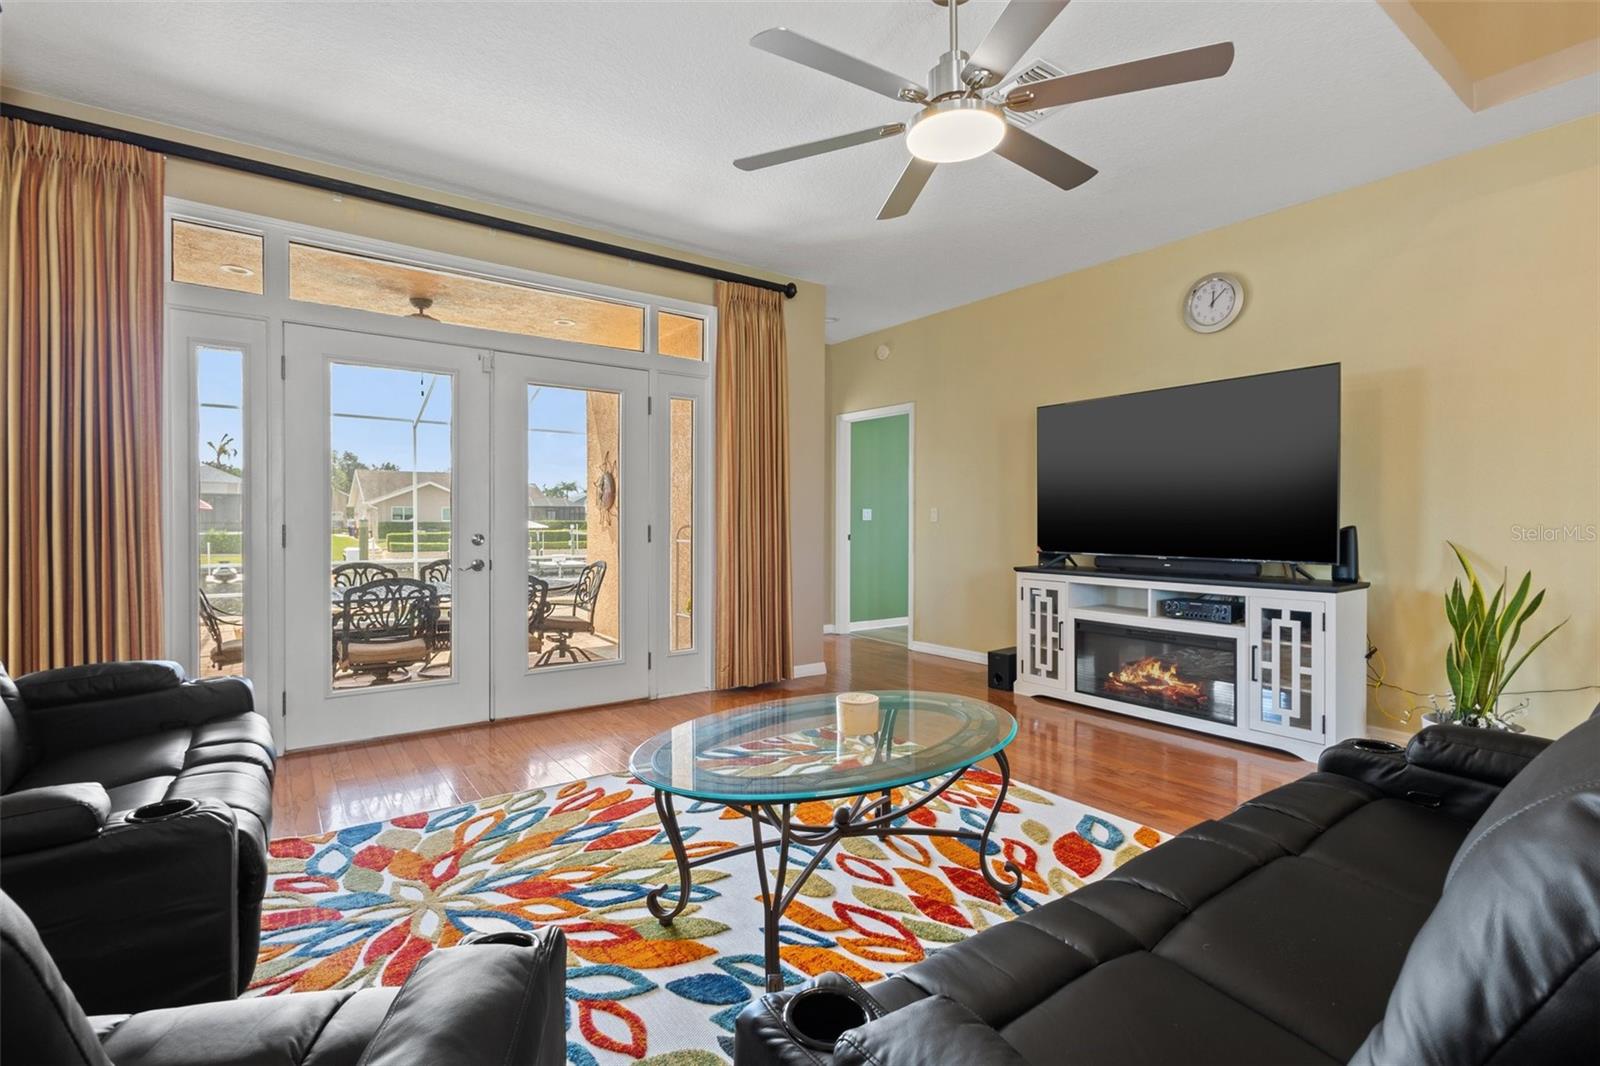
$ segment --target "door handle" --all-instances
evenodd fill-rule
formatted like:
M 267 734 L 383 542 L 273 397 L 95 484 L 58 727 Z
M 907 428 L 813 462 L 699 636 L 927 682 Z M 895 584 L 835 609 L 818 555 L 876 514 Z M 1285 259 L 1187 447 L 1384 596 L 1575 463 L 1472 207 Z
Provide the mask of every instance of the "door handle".
M 481 558 L 472 560 L 467 566 L 457 568 L 458 572 L 463 572 L 467 571 L 480 572 L 484 570 L 486 565 L 485 561 Z
M 1259 681 L 1258 672 L 1258 661 L 1259 645 L 1251 645 L 1251 679 L 1253 683 Z

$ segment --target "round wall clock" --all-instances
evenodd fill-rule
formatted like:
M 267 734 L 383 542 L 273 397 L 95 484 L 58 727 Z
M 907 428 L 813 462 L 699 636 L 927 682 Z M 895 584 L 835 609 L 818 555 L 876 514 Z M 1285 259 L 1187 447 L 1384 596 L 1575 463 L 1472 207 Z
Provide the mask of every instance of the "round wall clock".
M 1243 308 L 1245 295 L 1242 283 L 1236 276 L 1225 274 L 1213 274 L 1200 279 L 1191 287 L 1184 301 L 1184 318 L 1187 325 L 1196 332 L 1211 333 L 1224 329 L 1236 319 Z

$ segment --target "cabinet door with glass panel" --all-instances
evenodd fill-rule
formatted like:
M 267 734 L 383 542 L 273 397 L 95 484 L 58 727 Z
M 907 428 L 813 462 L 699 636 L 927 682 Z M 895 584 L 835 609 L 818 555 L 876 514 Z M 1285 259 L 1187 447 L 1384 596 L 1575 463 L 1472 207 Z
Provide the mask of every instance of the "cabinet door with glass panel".
M 1068 685 L 1068 673 L 1064 666 L 1063 640 L 1064 612 L 1067 585 L 1053 581 L 1024 577 L 1019 579 L 1017 671 L 1019 677 L 1043 687 L 1059 688 L 1064 694 Z
M 1320 741 L 1325 733 L 1323 653 L 1325 637 L 1323 608 L 1317 602 L 1253 594 L 1248 599 L 1247 615 L 1251 640 L 1250 729 L 1308 741 Z

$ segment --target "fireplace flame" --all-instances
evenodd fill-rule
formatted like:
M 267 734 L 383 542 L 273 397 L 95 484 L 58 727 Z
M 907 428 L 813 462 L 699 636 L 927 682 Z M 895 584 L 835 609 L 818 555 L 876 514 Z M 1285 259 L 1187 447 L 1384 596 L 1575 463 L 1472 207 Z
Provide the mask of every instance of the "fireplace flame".
M 1203 705 L 1207 702 L 1200 684 L 1182 680 L 1178 675 L 1178 666 L 1155 657 L 1146 657 L 1126 664 L 1107 676 L 1107 688 L 1113 691 L 1126 693 L 1133 692 L 1154 695 L 1173 703 L 1190 703 Z

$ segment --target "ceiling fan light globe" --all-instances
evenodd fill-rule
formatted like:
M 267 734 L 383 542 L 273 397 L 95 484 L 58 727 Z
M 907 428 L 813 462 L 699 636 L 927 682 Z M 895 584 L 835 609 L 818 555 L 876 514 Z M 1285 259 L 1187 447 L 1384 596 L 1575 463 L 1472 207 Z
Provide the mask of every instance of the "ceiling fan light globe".
M 930 163 L 953 163 L 969 160 L 986 154 L 999 145 L 1005 134 L 1006 124 L 998 110 L 974 98 L 963 97 L 938 102 L 927 107 L 916 117 L 906 134 L 907 149 L 917 158 Z

